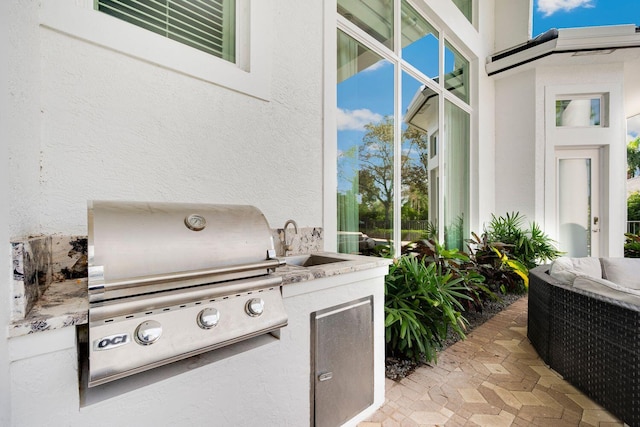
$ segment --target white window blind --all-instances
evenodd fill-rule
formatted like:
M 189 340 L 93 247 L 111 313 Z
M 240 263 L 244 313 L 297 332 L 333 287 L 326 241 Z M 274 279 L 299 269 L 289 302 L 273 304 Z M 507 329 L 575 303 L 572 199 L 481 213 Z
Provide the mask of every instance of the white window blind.
M 236 25 L 235 0 L 95 0 L 96 9 L 112 16 L 171 39 L 229 61 L 235 63 L 235 57 Z

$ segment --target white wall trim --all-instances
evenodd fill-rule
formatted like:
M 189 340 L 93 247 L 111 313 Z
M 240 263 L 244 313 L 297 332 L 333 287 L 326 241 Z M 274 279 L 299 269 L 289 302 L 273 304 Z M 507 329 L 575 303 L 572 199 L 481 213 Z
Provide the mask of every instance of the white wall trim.
M 271 95 L 271 2 L 263 0 L 238 0 L 239 27 L 249 24 L 249 28 L 239 29 L 238 44 L 238 55 L 240 64 L 234 64 L 107 15 L 93 9 L 93 0 L 57 0 L 40 2 L 40 25 L 45 27 L 117 52 L 182 73 L 213 84 L 221 86 L 264 100 L 269 100 Z
M 337 35 L 336 4 L 334 0 L 324 0 L 324 38 L 323 54 L 324 58 L 323 99 L 323 206 L 324 251 L 337 252 L 337 157 L 337 124 L 336 119 L 337 97 L 337 59 L 336 55 Z
M 601 150 L 600 163 L 601 189 L 600 193 L 601 217 L 600 256 L 623 257 L 624 235 L 626 228 L 626 194 L 625 187 L 626 169 L 625 120 L 622 84 L 618 83 L 589 83 L 580 84 L 549 85 L 544 88 L 545 158 L 544 178 L 545 226 L 547 233 L 553 238 L 557 238 L 554 231 L 557 227 L 556 208 L 556 190 L 557 186 L 555 162 L 556 148 L 595 148 Z M 558 97 L 582 94 L 609 94 L 608 127 L 562 128 L 555 125 L 555 102 Z

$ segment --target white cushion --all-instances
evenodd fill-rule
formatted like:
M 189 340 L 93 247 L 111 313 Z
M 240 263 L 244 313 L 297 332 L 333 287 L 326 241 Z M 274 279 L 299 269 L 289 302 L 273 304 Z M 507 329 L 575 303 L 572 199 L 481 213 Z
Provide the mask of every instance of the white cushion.
M 550 275 L 557 280 L 561 282 L 571 284 L 578 275 L 590 276 L 591 277 L 602 278 L 602 271 L 600 261 L 598 258 L 586 257 L 570 258 L 572 257 L 560 257 L 551 263 Z
M 573 286 L 576 288 L 585 290 L 609 297 L 615 299 L 637 305 L 640 305 L 640 290 L 627 288 L 605 279 L 579 275 L 574 279 Z
M 630 288 L 640 290 L 640 258 L 602 258 L 603 277 L 610 281 L 627 288 Z

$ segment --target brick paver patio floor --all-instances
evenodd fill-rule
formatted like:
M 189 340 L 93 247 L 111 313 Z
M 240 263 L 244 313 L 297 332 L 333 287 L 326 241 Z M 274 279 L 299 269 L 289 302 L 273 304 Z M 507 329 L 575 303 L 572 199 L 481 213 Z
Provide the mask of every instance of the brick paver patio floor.
M 600 426 L 624 426 L 622 422 L 581 393 L 548 367 L 538 356 L 526 337 L 527 315 L 527 298 L 523 297 L 469 334 L 466 340 L 458 342 L 439 354 L 438 363 L 432 366 L 424 365 L 399 382 L 386 379 L 386 402 L 368 421 L 360 423 L 357 427 L 479 426 L 493 427 L 508 426 Z

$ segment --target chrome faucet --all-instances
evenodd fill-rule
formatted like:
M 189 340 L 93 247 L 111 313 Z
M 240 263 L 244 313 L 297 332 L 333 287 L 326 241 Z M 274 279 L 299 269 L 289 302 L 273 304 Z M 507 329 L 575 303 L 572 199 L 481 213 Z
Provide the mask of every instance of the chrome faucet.
M 298 234 L 298 228 L 297 223 L 292 219 L 290 219 L 285 222 L 285 224 L 283 228 L 283 255 L 285 256 L 287 255 L 287 251 L 291 251 L 293 247 L 292 246 L 291 244 L 287 244 L 287 228 L 291 223 L 294 227 L 295 234 Z

